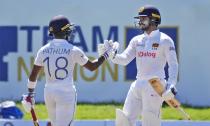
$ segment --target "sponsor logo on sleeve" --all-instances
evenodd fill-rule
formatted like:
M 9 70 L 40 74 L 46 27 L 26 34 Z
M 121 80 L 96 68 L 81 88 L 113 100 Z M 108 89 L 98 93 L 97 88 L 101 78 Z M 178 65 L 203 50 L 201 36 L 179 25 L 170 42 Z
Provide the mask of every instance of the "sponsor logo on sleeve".
M 171 51 L 175 51 L 175 47 L 169 47 L 170 52 Z

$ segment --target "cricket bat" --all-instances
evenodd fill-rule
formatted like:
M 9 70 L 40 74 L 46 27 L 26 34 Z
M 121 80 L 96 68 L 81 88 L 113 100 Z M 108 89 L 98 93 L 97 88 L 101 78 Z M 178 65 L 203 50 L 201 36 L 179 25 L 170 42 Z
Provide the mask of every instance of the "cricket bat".
M 33 120 L 34 126 L 39 126 L 38 120 L 36 116 L 36 114 L 33 108 L 31 108 L 31 115 Z
M 39 126 L 38 120 L 35 112 L 33 107 L 31 107 L 31 111 L 30 111 L 34 125 L 35 126 Z M 30 97 L 26 97 L 26 101 L 31 103 L 32 105 L 32 101 Z
M 175 108 L 179 113 L 180 111 L 180 113 L 183 117 L 183 118 L 187 120 L 191 120 L 190 116 L 182 109 L 184 108 L 181 108 L 181 104 L 180 103 L 177 99 L 173 98 L 173 99 L 166 101 L 165 101 L 170 107 Z M 161 83 L 159 79 L 160 78 L 153 78 L 149 80 L 150 83 L 154 90 L 161 96 L 162 96 L 162 95 L 165 90 L 165 89 Z

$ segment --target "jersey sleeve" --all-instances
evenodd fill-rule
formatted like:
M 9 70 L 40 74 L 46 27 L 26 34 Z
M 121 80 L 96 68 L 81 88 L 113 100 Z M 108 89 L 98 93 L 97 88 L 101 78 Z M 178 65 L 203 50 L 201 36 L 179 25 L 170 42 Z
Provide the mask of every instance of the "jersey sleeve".
M 169 76 L 168 81 L 169 84 L 176 85 L 177 81 L 178 73 L 178 64 L 176 52 L 173 40 L 171 39 L 167 39 L 165 43 L 165 54 L 169 68 L 168 69 Z
M 112 58 L 112 61 L 113 63 L 122 65 L 126 65 L 132 61 L 136 56 L 136 50 L 135 43 L 135 39 L 132 39 L 129 44 L 127 48 L 120 54 L 117 54 L 113 60 Z
M 80 64 L 81 66 L 85 65 L 88 61 L 88 57 L 86 56 L 82 50 L 76 47 L 74 47 L 74 56 L 73 56 L 76 63 Z
M 34 65 L 41 66 L 43 66 L 43 56 L 41 48 L 37 53 L 37 55 L 34 62 Z

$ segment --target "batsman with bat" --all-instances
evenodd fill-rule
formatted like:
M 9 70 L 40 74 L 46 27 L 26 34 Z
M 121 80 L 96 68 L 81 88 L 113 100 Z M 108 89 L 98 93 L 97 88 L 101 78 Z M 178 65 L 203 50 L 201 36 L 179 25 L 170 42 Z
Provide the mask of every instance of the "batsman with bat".
M 113 63 L 122 65 L 126 65 L 130 63 L 136 57 L 136 61 L 137 71 L 136 80 L 132 83 L 128 93 L 122 110 L 118 109 L 116 111 L 116 126 L 135 126 L 136 120 L 140 114 L 142 118 L 142 126 L 161 126 L 161 114 L 160 112 L 163 101 L 167 101 L 174 98 L 176 91 L 175 86 L 177 82 L 178 66 L 177 57 L 173 40 L 167 35 L 159 31 L 158 26 L 161 22 L 161 16 L 159 10 L 155 7 L 150 5 L 146 5 L 139 9 L 138 14 L 135 18 L 140 29 L 145 32 L 132 38 L 127 48 L 120 54 L 116 53 L 119 43 L 108 40 L 104 42 L 104 47 L 102 44 L 98 45 L 99 56 L 101 55 L 107 50 L 106 47 L 112 47 L 112 51 L 109 52 L 109 58 Z M 149 80 L 153 78 L 153 77 L 157 77 L 164 88 L 166 89 L 161 96 L 153 89 Z M 170 69 L 168 69 L 169 77 L 167 81 L 165 79 L 165 73 L 164 68 L 167 62 Z
M 22 102 L 24 108 L 27 112 L 31 112 L 35 126 L 38 126 L 38 124 L 33 107 L 35 103 L 34 96 L 37 79 L 38 74 L 43 67 L 44 69 L 46 80 L 44 91 L 44 97 L 46 106 L 48 113 L 49 118 L 52 126 L 72 126 L 73 124 L 74 115 L 76 107 L 77 98 L 76 91 L 74 84 L 73 77 L 74 65 L 78 64 L 86 68 L 91 71 L 96 70 L 108 57 L 109 50 L 103 53 L 97 60 L 91 61 L 88 58 L 81 49 L 71 44 L 73 34 L 74 26 L 66 17 L 62 15 L 57 16 L 53 17 L 49 24 L 49 34 L 54 38 L 47 43 L 47 44 L 40 48 L 37 54 L 33 67 L 32 71 L 28 80 L 28 84 L 27 85 L 29 93 L 24 97 Z

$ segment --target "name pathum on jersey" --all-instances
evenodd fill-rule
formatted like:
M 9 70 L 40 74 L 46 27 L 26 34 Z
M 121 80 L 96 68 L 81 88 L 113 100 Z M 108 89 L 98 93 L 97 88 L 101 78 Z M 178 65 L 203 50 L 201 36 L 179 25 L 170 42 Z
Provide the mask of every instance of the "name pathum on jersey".
M 88 59 L 88 58 L 84 53 L 83 51 L 69 43 L 65 40 L 61 39 L 54 39 L 40 49 L 37 54 L 34 64 L 39 66 L 43 66 L 46 77 L 46 82 L 47 84 L 56 83 L 72 83 L 73 85 L 73 75 L 74 67 L 76 63 L 80 64 L 82 66 L 87 63 Z

